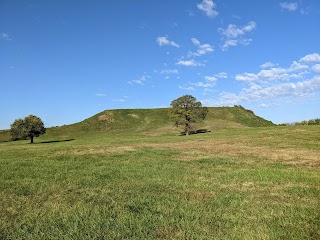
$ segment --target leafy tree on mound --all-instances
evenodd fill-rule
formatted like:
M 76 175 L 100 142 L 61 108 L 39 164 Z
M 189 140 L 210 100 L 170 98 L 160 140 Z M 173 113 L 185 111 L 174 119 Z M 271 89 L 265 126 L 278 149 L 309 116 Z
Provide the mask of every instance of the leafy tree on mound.
M 33 143 L 33 138 L 41 135 L 46 133 L 45 132 L 46 130 L 42 121 L 40 118 L 34 115 L 30 115 L 22 119 L 16 119 L 11 125 L 10 132 L 13 139 L 14 140 L 30 139 L 30 143 Z
M 171 110 L 171 115 L 175 122 L 176 127 L 177 126 L 182 125 L 184 126 L 185 134 L 189 135 L 192 130 L 192 123 L 196 123 L 200 120 L 206 119 L 205 118 L 208 112 L 208 108 L 202 106 L 201 102 L 197 101 L 196 98 L 191 95 L 185 95 L 181 97 L 172 101 L 171 104 L 172 109 Z

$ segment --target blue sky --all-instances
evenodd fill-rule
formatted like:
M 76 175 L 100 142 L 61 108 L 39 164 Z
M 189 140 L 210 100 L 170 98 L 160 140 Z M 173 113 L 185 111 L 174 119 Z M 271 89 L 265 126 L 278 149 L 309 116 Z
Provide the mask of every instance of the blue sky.
M 0 4 L 0 129 L 7 129 L 14 120 L 32 113 L 42 118 L 46 126 L 52 126 L 75 123 L 106 109 L 131 108 L 147 108 L 168 107 L 173 99 L 190 93 L 207 106 L 226 106 L 241 105 L 252 110 L 258 115 L 276 123 L 291 122 L 320 117 L 320 0 L 181 0 L 177 1 L 125 0 L 121 1 L 113 0 L 74 1 L 2 0 Z

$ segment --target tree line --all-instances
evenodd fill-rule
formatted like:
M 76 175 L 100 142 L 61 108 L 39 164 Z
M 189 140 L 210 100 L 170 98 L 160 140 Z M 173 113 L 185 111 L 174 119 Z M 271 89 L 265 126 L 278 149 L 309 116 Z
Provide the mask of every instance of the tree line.
M 282 126 L 295 126 L 310 125 L 320 125 L 320 118 L 315 118 L 317 119 L 304 120 L 299 122 L 289 123 L 279 124 Z

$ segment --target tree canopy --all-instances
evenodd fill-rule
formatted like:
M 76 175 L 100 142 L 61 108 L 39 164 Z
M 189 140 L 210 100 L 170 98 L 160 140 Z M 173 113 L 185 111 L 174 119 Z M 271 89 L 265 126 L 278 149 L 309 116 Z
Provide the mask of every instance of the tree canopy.
M 30 115 L 22 119 L 16 119 L 11 125 L 10 132 L 13 139 L 15 140 L 30 139 L 30 143 L 33 143 L 33 138 L 41 135 L 44 134 L 46 130 L 42 121 L 40 118 L 34 115 Z
M 184 130 L 186 135 L 189 135 L 192 130 L 193 130 L 192 123 L 196 123 L 200 120 L 206 119 L 205 118 L 208 112 L 207 108 L 202 106 L 201 102 L 197 101 L 197 99 L 191 95 L 185 95 L 172 101 L 171 104 L 172 109 L 171 110 L 171 115 L 175 122 L 176 127 L 177 126 L 182 125 L 184 126 Z

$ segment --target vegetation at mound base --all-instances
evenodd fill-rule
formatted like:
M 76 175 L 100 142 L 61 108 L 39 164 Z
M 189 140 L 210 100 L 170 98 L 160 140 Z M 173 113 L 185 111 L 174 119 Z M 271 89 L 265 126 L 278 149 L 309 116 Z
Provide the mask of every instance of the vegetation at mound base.
M 39 137 L 34 145 L 30 145 L 28 140 L 4 142 L 0 143 L 0 239 L 272 239 L 320 239 L 320 174 L 320 126 L 277 127 L 272 127 L 228 129 L 183 137 L 176 135 L 146 136 L 143 131 L 128 135 L 126 131 L 113 131 L 111 135 L 103 131 L 85 131 L 73 138 L 66 136 L 64 131 L 59 131 L 60 135 L 45 134 Z

